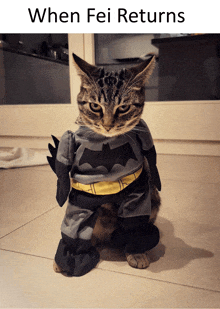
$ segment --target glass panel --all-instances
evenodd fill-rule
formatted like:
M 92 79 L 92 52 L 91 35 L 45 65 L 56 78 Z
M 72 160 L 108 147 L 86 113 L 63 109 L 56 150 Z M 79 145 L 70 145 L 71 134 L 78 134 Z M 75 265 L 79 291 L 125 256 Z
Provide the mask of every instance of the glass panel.
M 63 104 L 70 103 L 69 67 L 68 58 L 68 34 L 2 34 L 0 37 L 0 104 Z
M 95 34 L 95 41 L 96 64 L 104 67 L 108 70 L 118 70 L 122 68 L 127 68 L 140 62 L 150 53 L 156 53 L 158 56 L 155 69 L 149 81 L 146 85 L 146 101 L 169 101 L 202 100 L 220 100 L 220 34 Z

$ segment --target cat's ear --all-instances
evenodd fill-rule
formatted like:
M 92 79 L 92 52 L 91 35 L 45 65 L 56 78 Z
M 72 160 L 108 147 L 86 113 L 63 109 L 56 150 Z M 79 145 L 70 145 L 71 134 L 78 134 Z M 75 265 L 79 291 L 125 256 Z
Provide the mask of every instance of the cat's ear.
M 91 87 L 94 82 L 94 79 L 98 78 L 100 70 L 99 68 L 88 63 L 84 60 L 79 57 L 73 53 L 74 64 L 77 71 L 77 73 L 80 77 L 84 86 L 87 87 Z
M 138 90 L 140 88 L 144 85 L 151 75 L 154 69 L 156 61 L 156 55 L 152 55 L 150 58 L 144 61 L 138 65 L 131 68 L 127 70 L 128 74 L 130 76 L 128 84 L 128 86 Z

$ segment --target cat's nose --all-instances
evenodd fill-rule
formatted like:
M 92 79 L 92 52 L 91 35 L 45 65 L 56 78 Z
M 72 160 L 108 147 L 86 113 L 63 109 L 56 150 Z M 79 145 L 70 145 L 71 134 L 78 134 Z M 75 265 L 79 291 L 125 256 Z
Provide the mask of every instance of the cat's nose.
M 112 129 L 112 126 L 108 125 L 103 125 L 104 129 L 108 132 Z
M 114 127 L 114 121 L 113 114 L 111 109 L 107 109 L 106 107 L 105 113 L 104 117 L 103 115 L 102 124 L 103 128 L 108 132 Z

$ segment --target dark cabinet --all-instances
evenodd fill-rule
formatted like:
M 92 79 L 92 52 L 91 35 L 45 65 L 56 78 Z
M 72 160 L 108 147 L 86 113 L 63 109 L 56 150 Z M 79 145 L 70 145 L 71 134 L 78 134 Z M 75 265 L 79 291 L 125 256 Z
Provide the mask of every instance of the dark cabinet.
M 199 35 L 176 37 L 156 39 L 152 39 L 152 44 L 159 49 L 158 86 L 158 97 L 159 101 L 198 100 L 220 100 L 220 34 L 205 34 L 203 35 Z

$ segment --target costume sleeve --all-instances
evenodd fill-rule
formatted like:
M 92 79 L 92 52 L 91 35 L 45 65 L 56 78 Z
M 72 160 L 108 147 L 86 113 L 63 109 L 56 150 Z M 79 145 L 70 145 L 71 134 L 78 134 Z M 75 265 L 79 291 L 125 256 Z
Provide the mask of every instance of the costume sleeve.
M 68 131 L 63 134 L 59 143 L 55 162 L 55 171 L 58 178 L 57 183 L 57 192 L 56 197 L 58 204 L 62 207 L 63 205 L 66 201 L 68 197 L 70 189 L 70 180 L 69 173 L 72 167 L 73 162 L 74 158 L 74 143 L 75 145 L 74 133 L 70 131 Z
M 152 179 L 153 184 L 156 186 L 159 191 L 161 191 L 161 183 L 159 174 L 156 163 L 156 159 L 157 155 L 156 153 L 155 146 L 154 146 L 147 151 L 143 151 L 143 153 L 146 158 L 148 162 Z
M 146 123 L 142 120 L 141 120 L 137 127 L 138 137 L 140 141 L 142 149 L 142 152 L 144 156 L 147 160 L 149 165 L 151 175 L 153 183 L 157 188 L 160 192 L 161 190 L 161 183 L 159 174 L 156 163 L 157 154 L 156 151 L 150 131 Z

